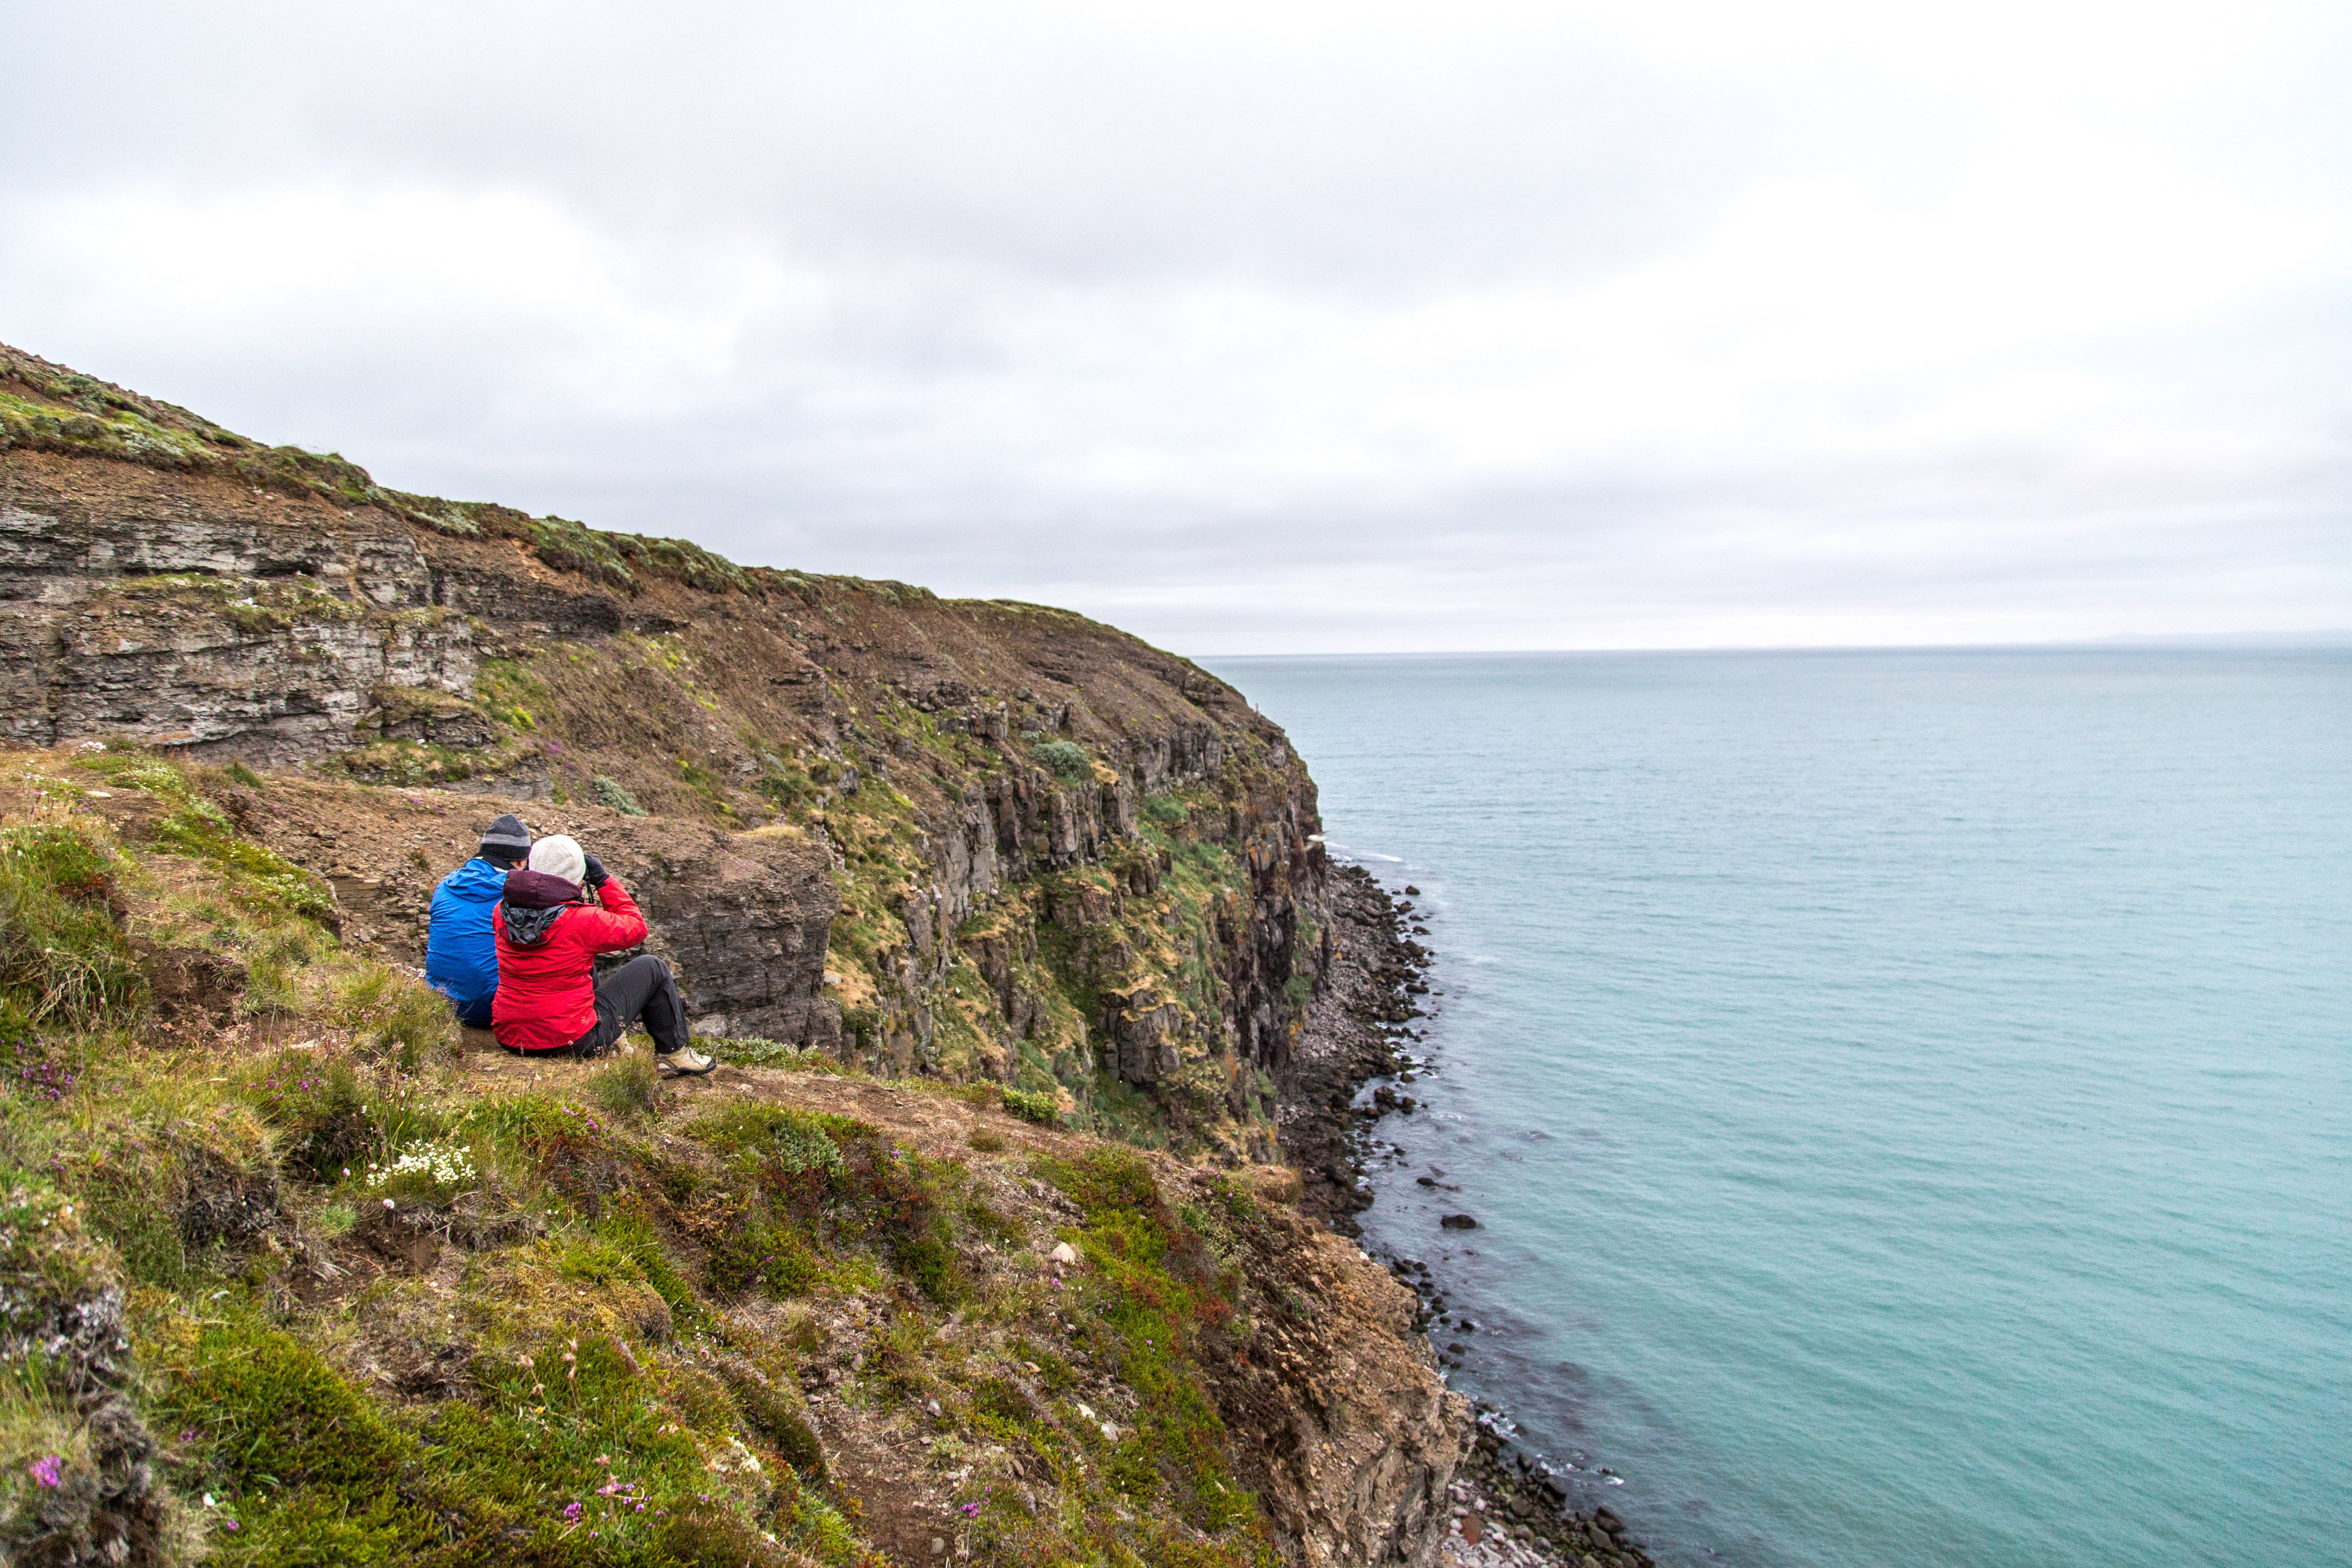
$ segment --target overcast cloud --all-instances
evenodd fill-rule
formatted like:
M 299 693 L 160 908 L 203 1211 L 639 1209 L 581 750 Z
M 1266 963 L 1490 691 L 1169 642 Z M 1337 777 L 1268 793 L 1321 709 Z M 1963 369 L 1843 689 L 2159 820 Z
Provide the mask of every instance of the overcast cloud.
M 2352 626 L 2352 31 L 2342 5 L 1709 6 L 455 5 L 59 6 L 0 0 L 16 151 L 0 175 L 0 338 L 274 439 L 342 450 L 390 484 L 702 541 L 737 558 L 1070 605 L 1185 652 L 1967 641 Z

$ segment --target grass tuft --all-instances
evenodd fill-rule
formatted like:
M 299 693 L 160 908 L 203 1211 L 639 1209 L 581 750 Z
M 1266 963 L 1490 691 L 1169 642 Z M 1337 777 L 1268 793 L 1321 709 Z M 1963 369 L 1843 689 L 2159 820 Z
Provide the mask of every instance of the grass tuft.
M 105 1017 L 125 1016 L 144 999 L 146 985 L 114 910 L 116 858 L 78 825 L 38 823 L 8 827 L 0 837 L 0 1001 L 16 1033 L 45 1023 L 88 1028 Z
M 633 1050 L 590 1075 L 586 1086 L 590 1099 L 617 1121 L 642 1121 L 657 1113 L 662 1093 L 658 1070 L 649 1057 Z

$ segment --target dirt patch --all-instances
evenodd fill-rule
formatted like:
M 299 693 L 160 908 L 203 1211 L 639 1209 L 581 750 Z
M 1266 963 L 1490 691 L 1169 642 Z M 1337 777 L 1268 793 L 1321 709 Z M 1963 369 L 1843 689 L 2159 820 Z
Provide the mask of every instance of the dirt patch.
M 133 938 L 131 950 L 149 979 L 152 1000 L 160 1016 L 171 1023 L 226 1022 L 234 1013 L 249 980 L 245 966 L 228 956 L 189 946 L 160 944 L 145 938 Z
M 177 1218 L 183 1240 L 192 1249 L 217 1240 L 242 1240 L 272 1228 L 283 1208 L 283 1193 L 274 1171 L 238 1169 L 212 1150 L 197 1146 L 183 1152 L 180 1166 L 183 1196 Z

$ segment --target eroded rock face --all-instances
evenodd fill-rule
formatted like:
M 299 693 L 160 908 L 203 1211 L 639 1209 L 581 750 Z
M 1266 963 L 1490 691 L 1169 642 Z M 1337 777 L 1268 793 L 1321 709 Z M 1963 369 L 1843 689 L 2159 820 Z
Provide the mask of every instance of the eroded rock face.
M 373 513 L 342 514 L 326 504 L 241 495 L 225 483 L 175 479 L 122 464 L 78 464 L 104 483 L 67 486 L 64 460 L 21 454 L 11 459 L 16 500 L 0 510 L 0 736 L 41 746 L 106 734 L 272 765 L 315 759 L 346 747 L 384 689 L 468 693 L 478 665 L 470 623 L 432 605 L 433 577 L 412 531 Z
M 820 855 L 805 847 L 745 846 L 712 833 L 707 858 L 681 857 L 675 847 L 645 859 L 642 870 L 625 848 L 612 863 L 619 875 L 636 874 L 632 886 L 654 930 L 647 945 L 673 961 L 695 1031 L 832 1047 L 839 1038 L 839 1010 L 821 994 L 828 931 L 839 902 Z
M 1317 1305 L 1311 1319 L 1267 1314 L 1245 1360 L 1236 1357 L 1215 1367 L 1220 1410 L 1241 1451 L 1264 1468 L 1250 1479 L 1299 1563 L 1316 1568 L 1425 1568 L 1435 1563 L 1449 1523 L 1446 1490 L 1470 1447 L 1469 1404 L 1437 1378 L 1425 1341 L 1413 1331 L 1414 1296 L 1350 1244 L 1286 1208 L 1269 1207 L 1270 1223 L 1254 1247 L 1253 1274 Z

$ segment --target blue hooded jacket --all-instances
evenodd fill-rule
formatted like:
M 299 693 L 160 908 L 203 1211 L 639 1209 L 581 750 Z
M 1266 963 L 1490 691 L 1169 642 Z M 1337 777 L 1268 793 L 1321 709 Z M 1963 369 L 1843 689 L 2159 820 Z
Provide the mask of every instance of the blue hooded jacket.
M 478 856 L 439 881 L 432 897 L 425 970 L 426 982 L 450 998 L 461 1021 L 474 1027 L 489 1028 L 493 998 L 498 985 L 499 973 L 491 914 L 503 891 L 507 870 Z

